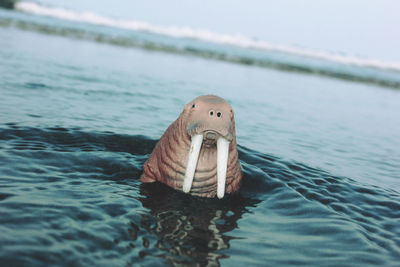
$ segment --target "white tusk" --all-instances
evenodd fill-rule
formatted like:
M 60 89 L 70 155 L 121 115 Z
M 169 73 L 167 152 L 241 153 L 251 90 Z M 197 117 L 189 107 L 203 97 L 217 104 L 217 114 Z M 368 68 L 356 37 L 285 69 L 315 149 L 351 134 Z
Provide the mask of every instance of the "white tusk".
M 222 198 L 224 197 L 226 180 L 226 174 L 228 161 L 229 147 L 229 141 L 222 137 L 219 137 L 217 141 L 217 197 L 221 199 Z
M 191 188 L 197 163 L 202 143 L 203 137 L 201 134 L 196 135 L 192 136 L 192 140 L 189 152 L 188 158 L 185 175 L 182 189 L 184 193 L 189 193 Z

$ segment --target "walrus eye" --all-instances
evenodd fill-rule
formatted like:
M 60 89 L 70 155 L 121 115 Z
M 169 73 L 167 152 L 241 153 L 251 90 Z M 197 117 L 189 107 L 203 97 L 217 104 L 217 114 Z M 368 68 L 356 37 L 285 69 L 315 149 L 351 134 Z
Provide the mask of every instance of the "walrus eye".
M 195 104 L 192 104 L 192 108 L 195 108 Z
M 221 112 L 217 112 L 217 117 L 221 117 L 222 113 L 221 115 Z
M 213 116 L 214 115 L 214 111 L 212 109 L 210 112 L 210 116 Z

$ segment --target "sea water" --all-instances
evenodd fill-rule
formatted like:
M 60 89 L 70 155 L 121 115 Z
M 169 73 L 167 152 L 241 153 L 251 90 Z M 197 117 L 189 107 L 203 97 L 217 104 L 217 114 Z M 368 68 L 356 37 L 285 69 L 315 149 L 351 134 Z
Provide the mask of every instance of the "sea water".
M 184 31 L 146 24 L 101 18 L 66 9 L 33 3 L 37 9 L 0 10 L 0 263 L 5 266 L 28 265 L 186 265 L 302 265 L 357 266 L 374 265 L 397 266 L 400 260 L 400 90 L 400 75 L 397 63 L 319 53 L 285 47 L 270 47 L 266 42 L 194 31 Z M 238 147 L 244 178 L 240 193 L 220 200 L 195 198 L 158 184 L 143 184 L 138 180 L 144 163 L 164 130 L 177 118 L 185 103 L 201 94 L 216 94 L 228 100 L 235 110 Z

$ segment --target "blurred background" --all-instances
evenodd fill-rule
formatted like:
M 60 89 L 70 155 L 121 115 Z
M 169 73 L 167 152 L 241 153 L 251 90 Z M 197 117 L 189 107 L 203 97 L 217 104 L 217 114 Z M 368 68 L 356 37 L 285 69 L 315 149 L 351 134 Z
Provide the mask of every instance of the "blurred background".
M 395 1 L 334 1 L 324 3 L 314 0 L 306 0 L 293 2 L 288 0 L 278 2 L 254 0 L 248 1 L 193 1 L 185 1 L 175 0 L 166 2 L 162 1 L 128 1 L 120 0 L 111 2 L 81 1 L 44 0 L 38 2 L 56 7 L 66 8 L 79 12 L 88 12 L 110 18 L 149 23 L 154 26 L 169 28 L 178 27 L 177 31 L 185 29 L 189 31 L 209 31 L 219 35 L 228 35 L 239 36 L 255 41 L 264 41 L 276 46 L 292 46 L 301 49 L 358 57 L 364 59 L 387 61 L 399 64 L 400 54 L 397 48 L 400 46 L 400 38 L 396 27 L 400 22 L 398 14 L 399 4 Z
M 400 21 L 398 1 L 258 1 L 179 1 L 93 1 L 62 0 L 18 1 L 2 0 L 0 4 L 0 149 L 2 186 L 3 219 L 0 237 L 6 248 L 0 258 L 9 264 L 55 263 L 66 260 L 70 263 L 105 264 L 163 263 L 178 264 L 263 264 L 267 254 L 271 264 L 296 264 L 317 265 L 328 262 L 334 265 L 394 264 L 400 257 L 400 230 L 394 219 L 399 218 L 400 172 Z M 143 188 L 137 180 L 144 162 L 158 138 L 178 116 L 186 103 L 202 94 L 216 94 L 228 100 L 235 110 L 236 128 L 241 162 L 246 179 L 241 204 L 210 204 L 210 210 L 196 214 L 197 202 L 160 189 L 163 199 L 151 201 L 153 189 Z M 182 233 L 185 237 L 168 238 L 176 222 L 192 225 Z M 181 206 L 157 206 L 166 203 L 179 203 L 192 202 L 193 212 Z M 14 236 L 16 220 L 25 230 Z M 22 248 L 25 252 L 16 263 L 14 257 Z M 121 230 L 128 224 L 130 237 Z M 201 218 L 199 225 L 193 226 L 194 218 Z M 172 211 L 171 220 L 161 217 Z M 45 257 L 38 256 L 45 250 L 51 252 Z M 26 214 L 32 214 L 31 221 L 25 219 Z

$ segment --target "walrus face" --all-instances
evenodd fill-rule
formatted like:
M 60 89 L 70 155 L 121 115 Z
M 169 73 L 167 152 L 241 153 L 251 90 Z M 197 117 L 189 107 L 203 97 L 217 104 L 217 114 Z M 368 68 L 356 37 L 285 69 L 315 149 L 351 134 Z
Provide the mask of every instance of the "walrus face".
M 233 132 L 232 126 L 233 122 L 233 112 L 231 106 L 223 99 L 219 97 L 211 95 L 202 96 L 195 99 L 187 104 L 184 109 L 187 118 L 186 120 L 187 124 L 186 126 L 189 137 L 199 134 L 203 135 L 204 145 L 210 146 L 215 145 L 219 137 L 222 137 L 231 142 L 233 137 L 232 131 Z
M 199 97 L 190 102 L 185 106 L 184 111 L 187 133 L 191 140 L 191 144 L 189 152 L 184 181 L 182 190 L 187 193 L 190 191 L 200 151 L 202 145 L 210 149 L 217 149 L 217 196 L 222 199 L 225 192 L 226 176 L 229 153 L 229 146 L 234 136 L 234 125 L 233 112 L 231 106 L 222 98 L 212 95 L 208 95 Z

